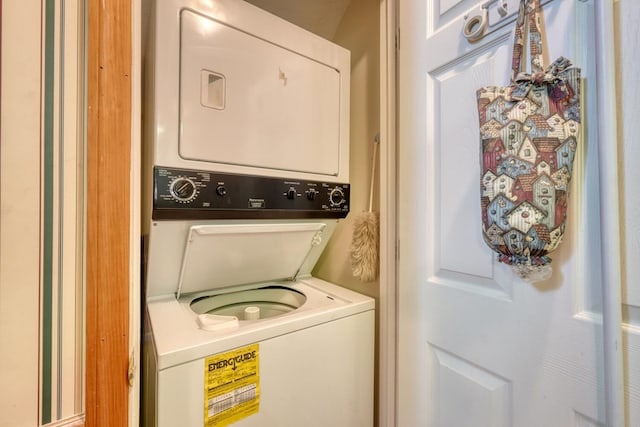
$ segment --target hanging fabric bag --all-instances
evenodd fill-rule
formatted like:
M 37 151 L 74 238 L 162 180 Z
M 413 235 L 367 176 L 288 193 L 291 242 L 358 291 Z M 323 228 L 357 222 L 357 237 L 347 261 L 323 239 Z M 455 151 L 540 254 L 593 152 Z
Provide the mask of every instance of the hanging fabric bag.
M 520 277 L 531 282 L 548 279 L 552 273 L 548 254 L 557 248 L 564 235 L 570 182 L 576 150 L 580 140 L 580 69 L 573 67 L 568 59 L 561 57 L 543 69 L 543 54 L 544 42 L 541 28 L 539 0 L 521 0 L 515 32 L 510 87 L 489 86 L 478 89 L 477 96 L 481 142 L 481 206 L 484 241 L 498 254 L 498 260 L 511 266 Z M 531 74 L 526 73 L 522 66 L 526 57 L 525 45 L 528 34 Z

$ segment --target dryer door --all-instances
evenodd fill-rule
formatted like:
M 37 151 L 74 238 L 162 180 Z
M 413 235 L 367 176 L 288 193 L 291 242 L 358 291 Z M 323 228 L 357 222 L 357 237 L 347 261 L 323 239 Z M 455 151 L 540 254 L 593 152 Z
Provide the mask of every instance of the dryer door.
M 239 29 L 224 22 L 183 9 L 180 20 L 181 35 L 180 46 L 180 98 L 179 155 L 184 159 L 223 165 L 231 165 L 334 176 L 339 174 L 342 141 L 341 126 L 347 126 L 345 111 L 341 112 L 341 97 L 348 96 L 348 87 L 343 87 L 345 80 L 341 73 L 349 72 L 297 52 L 292 47 L 279 45 L 255 34 L 248 28 Z M 274 17 L 272 24 L 298 43 L 306 38 L 315 36 Z M 348 57 L 347 51 L 327 41 L 323 46 L 323 56 L 337 58 Z

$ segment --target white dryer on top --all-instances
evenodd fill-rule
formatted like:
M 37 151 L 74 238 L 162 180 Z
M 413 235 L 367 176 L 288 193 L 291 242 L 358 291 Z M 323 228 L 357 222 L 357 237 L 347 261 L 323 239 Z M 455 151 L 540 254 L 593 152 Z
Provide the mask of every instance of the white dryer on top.
M 153 2 L 145 62 L 145 123 L 151 162 L 155 166 L 336 182 L 348 182 L 350 52 L 243 1 L 235 0 L 163 0 Z

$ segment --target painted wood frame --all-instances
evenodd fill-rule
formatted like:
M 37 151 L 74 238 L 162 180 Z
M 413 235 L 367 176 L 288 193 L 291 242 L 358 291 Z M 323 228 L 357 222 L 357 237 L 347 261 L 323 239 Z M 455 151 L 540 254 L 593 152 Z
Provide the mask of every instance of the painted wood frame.
M 606 417 L 609 426 L 624 425 L 625 415 L 622 324 L 622 291 L 621 286 L 622 280 L 621 253 L 620 204 L 618 191 L 604 191 L 600 197 L 601 214 L 603 302 L 603 321 Z M 600 120 L 598 128 L 598 137 L 601 142 L 598 146 L 600 161 L 599 179 L 601 188 L 605 189 L 614 188 L 621 182 L 618 173 L 619 158 L 617 145 L 609 142 L 618 141 L 615 66 L 615 47 L 614 30 L 615 26 L 614 9 L 614 0 L 596 1 L 597 28 L 596 32 L 597 48 L 597 71 L 598 79 L 597 86 Z
M 396 105 L 396 77 L 398 37 L 397 16 L 397 2 L 393 0 L 382 0 L 380 4 L 380 133 L 381 137 L 380 154 L 380 270 L 379 329 L 378 407 L 377 412 L 379 427 L 392 427 L 396 425 L 396 390 L 397 294 L 398 290 L 396 266 L 397 226 L 396 209 L 397 197 L 396 120 L 397 116 Z

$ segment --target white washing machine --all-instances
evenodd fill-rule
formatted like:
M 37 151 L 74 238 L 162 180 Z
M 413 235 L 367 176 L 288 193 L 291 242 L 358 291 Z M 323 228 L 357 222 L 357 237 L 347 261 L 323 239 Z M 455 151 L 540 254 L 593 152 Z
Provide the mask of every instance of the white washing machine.
M 368 427 L 373 424 L 374 300 L 310 275 L 336 225 L 349 211 L 348 156 L 348 116 L 349 52 L 240 0 L 160 0 L 152 5 L 145 82 L 146 217 L 142 220 L 146 234 L 145 320 L 143 335 L 143 425 L 163 427 L 220 426 L 305 427 Z
M 326 220 L 280 222 L 158 221 L 153 224 L 147 292 L 144 343 L 144 426 L 247 426 L 368 427 L 373 425 L 373 398 L 374 304 L 373 299 L 313 277 L 309 273 L 336 221 Z M 176 267 L 180 269 L 169 293 L 154 286 L 167 281 L 157 276 L 170 273 Z M 177 236 L 184 237 L 182 245 L 175 246 Z

